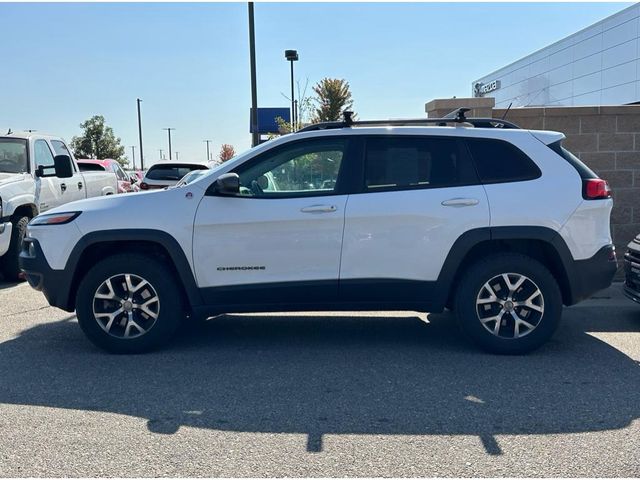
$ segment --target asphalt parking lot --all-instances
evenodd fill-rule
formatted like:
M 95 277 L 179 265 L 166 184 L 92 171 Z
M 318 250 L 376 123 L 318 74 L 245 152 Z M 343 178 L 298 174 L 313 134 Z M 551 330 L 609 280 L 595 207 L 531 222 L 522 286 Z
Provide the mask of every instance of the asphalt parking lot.
M 140 356 L 114 356 L 100 352 L 86 341 L 71 314 L 49 307 L 42 296 L 25 284 L 0 284 L 0 476 L 569 476 L 640 476 L 640 307 L 621 297 L 617 285 L 581 305 L 565 309 L 563 323 L 552 342 L 533 354 L 519 358 L 481 354 L 461 338 L 449 314 L 427 316 L 402 312 L 344 314 L 230 315 L 211 320 L 200 329 L 186 333 L 164 351 Z

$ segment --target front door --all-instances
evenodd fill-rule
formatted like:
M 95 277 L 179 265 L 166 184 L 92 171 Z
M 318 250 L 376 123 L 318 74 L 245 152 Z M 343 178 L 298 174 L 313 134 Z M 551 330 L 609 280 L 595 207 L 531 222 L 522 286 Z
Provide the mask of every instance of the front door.
M 193 259 L 197 280 L 208 303 L 245 304 L 312 303 L 336 298 L 345 209 L 347 197 L 341 184 L 341 173 L 348 162 L 348 141 L 342 138 L 330 138 L 302 140 L 274 148 L 244 163 L 233 171 L 240 176 L 241 190 L 238 196 L 218 196 L 214 193 L 207 194 L 200 203 L 195 217 L 193 251 Z
M 56 156 L 57 155 L 67 155 L 72 161 L 73 176 L 66 179 L 60 179 L 61 184 L 65 184 L 64 199 L 65 202 L 75 201 L 86 198 L 86 187 L 83 176 L 79 171 L 71 153 L 67 147 L 62 141 L 56 140 L 51 140 L 51 145 Z
M 54 176 L 40 177 L 34 175 L 36 186 L 35 192 L 36 194 L 36 201 L 40 214 L 50 209 L 60 205 L 65 202 L 68 195 L 65 198 L 66 186 L 62 187 L 62 180 Z M 45 174 L 50 175 L 54 173 L 54 157 L 48 142 L 44 139 L 37 139 L 33 144 L 33 155 L 35 167 L 43 166 Z

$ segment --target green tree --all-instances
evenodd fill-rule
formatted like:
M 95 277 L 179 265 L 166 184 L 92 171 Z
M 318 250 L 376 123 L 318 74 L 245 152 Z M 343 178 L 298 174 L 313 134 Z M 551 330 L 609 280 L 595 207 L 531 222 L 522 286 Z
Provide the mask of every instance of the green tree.
M 344 111 L 352 109 L 353 103 L 349 83 L 343 79 L 324 78 L 316 84 L 313 88 L 316 95 L 315 101 L 317 104 L 313 120 L 314 123 L 326 121 L 336 121 L 340 120 Z
M 125 155 L 125 147 L 121 145 L 121 139 L 115 136 L 112 128 L 105 124 L 105 118 L 100 115 L 95 115 L 79 125 L 84 130 L 80 136 L 73 136 L 70 146 L 77 158 L 88 158 L 103 159 L 110 158 L 118 161 L 121 165 L 126 166 L 128 161 Z

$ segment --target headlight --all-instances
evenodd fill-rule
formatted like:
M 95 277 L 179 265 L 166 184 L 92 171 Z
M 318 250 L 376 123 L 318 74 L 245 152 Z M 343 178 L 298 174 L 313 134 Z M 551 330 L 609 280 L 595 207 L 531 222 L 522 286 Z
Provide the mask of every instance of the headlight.
M 30 223 L 31 226 L 48 225 L 57 225 L 69 223 L 79 216 L 82 212 L 65 212 L 63 213 L 49 214 L 39 215 L 34 218 Z

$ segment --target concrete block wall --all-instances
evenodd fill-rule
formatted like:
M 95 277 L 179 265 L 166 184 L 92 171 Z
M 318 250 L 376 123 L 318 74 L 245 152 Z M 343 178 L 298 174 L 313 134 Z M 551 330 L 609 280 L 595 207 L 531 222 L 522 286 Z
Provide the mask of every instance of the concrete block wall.
M 629 241 L 640 233 L 640 105 L 622 105 L 618 106 L 553 107 L 514 108 L 508 112 L 507 119 L 527 129 L 538 129 L 560 131 L 566 135 L 565 146 L 601 177 L 609 181 L 613 191 L 614 205 L 611 217 L 611 228 L 614 243 L 621 259 Z M 429 102 L 426 106 L 428 116 L 435 117 L 443 115 L 456 108 L 463 106 L 474 108 L 477 101 L 481 100 L 478 108 L 485 108 L 492 98 L 451 99 Z M 506 110 L 491 108 L 491 118 L 502 118 Z

